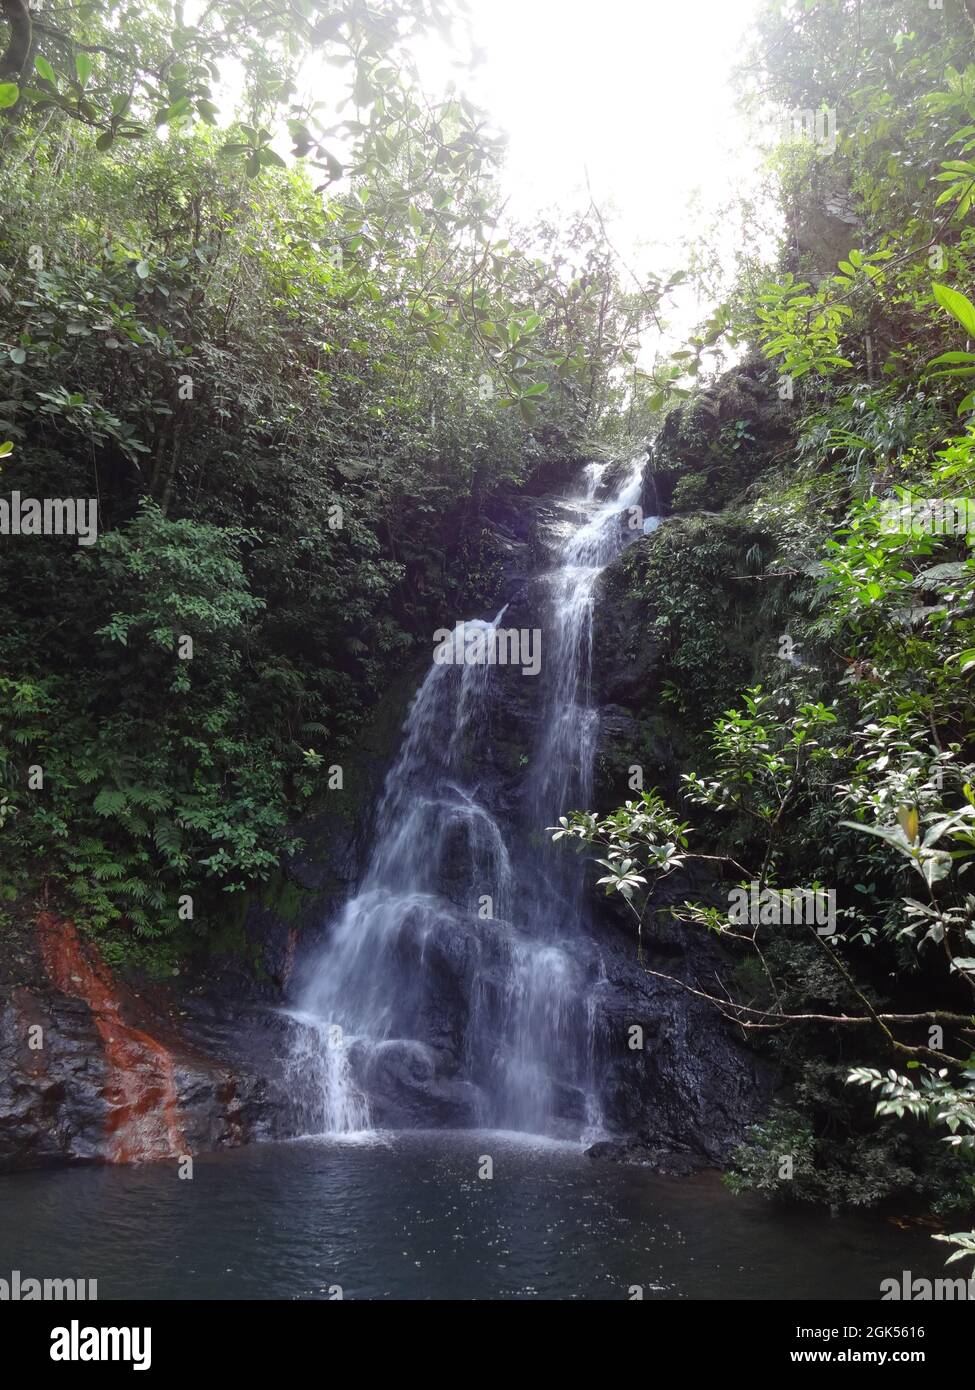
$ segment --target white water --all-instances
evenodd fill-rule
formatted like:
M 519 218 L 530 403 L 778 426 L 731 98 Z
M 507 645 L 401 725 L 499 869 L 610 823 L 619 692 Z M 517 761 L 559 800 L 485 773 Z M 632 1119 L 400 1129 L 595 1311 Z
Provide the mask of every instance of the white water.
M 584 929 L 578 868 L 568 855 L 553 855 L 543 829 L 568 810 L 589 806 L 599 719 L 590 697 L 594 587 L 602 571 L 643 528 L 630 511 L 640 500 L 644 461 L 633 462 L 615 496 L 597 501 L 606 465 L 590 464 L 575 504 L 582 518 L 564 541 L 547 576 L 541 676 L 513 675 L 533 682 L 532 696 L 541 702 L 541 718 L 521 796 L 530 834 L 540 837 L 533 853 L 510 812 L 504 819 L 487 805 L 492 758 L 489 731 L 500 669 L 484 664 L 434 664 L 412 703 L 400 751 L 386 781 L 373 838 L 373 852 L 360 888 L 336 919 L 291 1016 L 297 1028 L 290 1070 L 306 1133 L 356 1133 L 406 1109 L 428 1123 L 451 1123 L 461 1108 L 469 1122 L 524 1132 L 566 1135 L 600 1131 L 600 1111 L 594 1071 L 602 963 Z M 506 609 L 491 622 L 459 623 L 452 646 L 463 654 L 464 631 L 497 629 Z

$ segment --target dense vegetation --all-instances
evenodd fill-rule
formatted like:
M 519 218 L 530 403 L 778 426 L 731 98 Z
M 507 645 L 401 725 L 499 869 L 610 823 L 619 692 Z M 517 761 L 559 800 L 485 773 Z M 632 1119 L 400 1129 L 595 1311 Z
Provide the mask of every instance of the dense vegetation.
M 4 537 L 0 565 L 5 620 L 0 649 L 4 897 L 49 893 L 96 933 L 113 959 L 162 960 L 219 916 L 227 896 L 269 876 L 297 845 L 292 826 L 302 810 L 342 784 L 342 753 L 389 673 L 441 623 L 490 586 L 490 556 L 481 552 L 481 504 L 499 485 L 526 480 L 540 461 L 570 456 L 614 401 L 610 380 L 660 292 L 623 295 L 596 225 L 535 226 L 514 241 L 497 230 L 498 140 L 466 100 L 429 104 L 411 80 L 405 42 L 416 27 L 445 22 L 439 3 L 272 6 L 210 5 L 195 28 L 170 4 L 45 5 L 35 11 L 28 50 L 2 88 L 0 340 L 6 386 L 0 408 L 4 491 L 30 498 L 97 498 L 99 542 L 83 547 L 72 537 Z M 243 87 L 218 108 L 227 59 L 239 62 Z M 325 76 L 329 101 L 305 101 L 297 94 Z M 541 253 L 558 236 L 558 264 Z
M 658 488 L 679 514 L 704 505 L 723 509 L 707 518 L 677 516 L 628 553 L 614 592 L 655 641 L 655 669 L 642 711 L 668 709 L 678 771 L 661 764 L 659 785 L 610 815 L 578 812 L 556 834 L 601 848 L 604 888 L 629 903 L 652 969 L 656 889 L 662 879 L 719 855 L 722 881 L 707 900 L 687 901 L 677 915 L 717 934 L 736 958 L 735 975 L 708 993 L 712 1003 L 781 1064 L 787 1084 L 775 1109 L 737 1156 L 735 1183 L 839 1205 L 919 1193 L 940 1212 L 970 1212 L 975 1194 L 975 900 L 969 875 L 975 852 L 975 553 L 966 506 L 975 491 L 975 431 L 972 427 L 975 309 L 963 290 L 972 283 L 975 122 L 975 33 L 963 6 L 859 5 L 837 2 L 767 7 L 742 81 L 744 102 L 756 113 L 766 102 L 796 114 L 797 137 L 772 151 L 769 168 L 787 229 L 774 266 L 742 256 L 735 284 L 694 346 L 733 339 L 749 354 L 730 374 L 694 388 L 669 413 L 655 443 Z M 796 889 L 835 892 L 836 928 L 832 935 L 787 910 Z M 759 911 L 731 911 L 737 884 L 755 885 Z M 975 1233 L 947 1235 L 957 1258 L 975 1251 Z M 662 378 L 688 384 L 686 354 Z M 926 508 L 919 499 L 953 499 L 950 511 Z

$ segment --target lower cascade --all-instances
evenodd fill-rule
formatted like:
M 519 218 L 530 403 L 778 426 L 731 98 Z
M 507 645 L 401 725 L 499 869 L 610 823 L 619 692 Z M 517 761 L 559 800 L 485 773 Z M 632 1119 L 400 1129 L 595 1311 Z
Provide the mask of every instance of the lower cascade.
M 587 921 L 580 863 L 552 846 L 545 831 L 561 814 L 589 806 L 599 719 L 590 691 L 594 590 L 600 574 L 642 528 L 639 510 L 645 459 L 632 462 L 609 496 L 604 496 L 607 464 L 589 464 L 550 569 L 529 584 L 539 627 L 533 633 L 503 628 L 508 606 L 492 620 L 461 622 L 440 646 L 410 708 L 399 753 L 387 777 L 376 818 L 372 852 L 359 889 L 332 923 L 322 952 L 305 969 L 291 1015 L 295 1031 L 289 1067 L 304 1132 L 349 1134 L 379 1127 L 474 1125 L 577 1139 L 604 1133 L 599 1091 L 601 952 Z M 504 694 L 531 709 L 523 772 L 514 796 L 497 785 L 493 742 L 504 733 Z M 512 637 L 540 642 L 541 663 L 511 664 Z

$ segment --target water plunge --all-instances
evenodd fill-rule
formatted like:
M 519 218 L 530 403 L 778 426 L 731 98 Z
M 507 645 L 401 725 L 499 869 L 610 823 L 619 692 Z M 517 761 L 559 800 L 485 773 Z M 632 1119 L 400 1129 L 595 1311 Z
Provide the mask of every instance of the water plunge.
M 377 814 L 372 853 L 359 890 L 339 915 L 290 1015 L 296 1028 L 290 1070 L 305 1132 L 349 1134 L 380 1124 L 473 1124 L 574 1138 L 602 1131 L 595 1071 L 602 961 L 586 925 L 580 866 L 574 856 L 554 851 L 543 832 L 561 813 L 590 805 L 598 723 L 590 688 L 594 590 L 601 572 L 644 527 L 638 511 L 645 462 L 635 459 L 611 497 L 598 500 L 606 465 L 587 465 L 576 520 L 541 584 L 545 585 L 541 674 L 513 676 L 538 685 L 540 716 L 516 816 L 490 808 L 490 724 L 500 667 L 464 659 L 465 650 L 491 651 L 501 618 L 458 624 L 452 660 L 436 659 L 412 703 L 398 755 L 388 775 Z M 486 639 L 472 645 L 472 629 Z

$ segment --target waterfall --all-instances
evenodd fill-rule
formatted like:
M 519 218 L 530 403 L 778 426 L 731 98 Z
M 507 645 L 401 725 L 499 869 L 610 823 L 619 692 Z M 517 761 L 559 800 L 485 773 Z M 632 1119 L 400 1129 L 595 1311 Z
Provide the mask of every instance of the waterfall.
M 410 707 L 400 750 L 386 780 L 377 813 L 372 852 L 359 889 L 333 922 L 290 1014 L 296 1032 L 289 1068 L 305 1133 L 352 1133 L 379 1125 L 463 1123 L 576 1137 L 600 1128 L 596 1067 L 599 984 L 605 976 L 598 949 L 586 929 L 578 864 L 553 853 L 543 829 L 568 810 L 589 806 L 599 721 L 590 694 L 594 591 L 600 573 L 644 527 L 638 510 L 645 464 L 636 458 L 610 497 L 600 498 L 608 464 L 587 465 L 580 494 L 570 500 L 575 515 L 550 571 L 538 577 L 542 615 L 540 676 L 507 672 L 507 679 L 538 682 L 537 731 L 520 795 L 522 819 L 494 803 L 491 728 L 503 668 L 484 655 L 498 649 L 506 607 L 492 620 L 460 622 L 442 644 Z
M 642 533 L 643 523 L 638 507 L 642 490 L 643 462 L 639 459 L 631 468 L 617 493 L 601 504 L 569 535 L 547 580 L 551 589 L 549 635 L 546 663 L 547 694 L 544 725 L 536 752 L 530 784 L 531 801 L 541 824 L 552 824 L 552 817 L 569 809 L 587 809 L 591 801 L 593 764 L 598 730 L 598 713 L 592 705 L 591 684 L 594 590 L 600 574 L 630 540 Z M 584 501 L 594 502 L 607 464 L 588 465 Z

